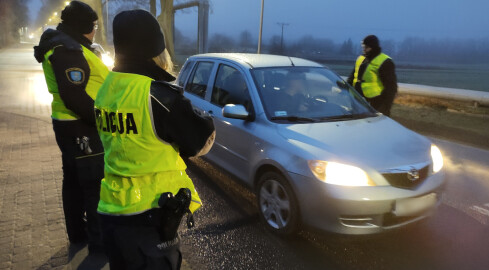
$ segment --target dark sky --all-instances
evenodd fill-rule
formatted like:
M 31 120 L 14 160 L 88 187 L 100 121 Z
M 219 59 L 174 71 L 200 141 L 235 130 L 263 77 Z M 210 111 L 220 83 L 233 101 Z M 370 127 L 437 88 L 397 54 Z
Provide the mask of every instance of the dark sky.
M 329 38 L 339 42 L 351 37 L 355 42 L 359 42 L 363 37 L 369 34 L 376 34 L 382 39 L 388 39 L 401 40 L 407 37 L 440 38 L 489 38 L 489 0 L 330 0 L 265 0 L 263 31 L 263 40 L 268 41 L 272 35 L 281 35 L 281 26 L 277 23 L 289 23 L 284 28 L 284 39 L 289 42 L 306 35 L 311 35 L 317 38 Z M 261 0 L 210 0 L 211 6 L 211 12 L 209 20 L 209 34 L 224 33 L 237 38 L 243 30 L 248 30 L 257 40 L 260 18 Z M 176 26 L 187 36 L 196 37 L 197 27 L 197 8 L 185 12 L 177 11 L 175 20 Z M 31 0 L 30 11 L 31 16 L 35 16 L 39 10 L 41 1 L 37 0 Z
M 489 37 L 489 1 L 484 0 L 328 0 L 265 0 L 263 32 L 263 40 L 267 40 L 273 35 L 281 35 L 281 26 L 277 23 L 289 23 L 284 29 L 284 40 L 296 39 L 304 35 L 311 35 L 318 38 L 330 38 L 337 41 L 342 41 L 348 38 L 359 41 L 368 34 L 376 34 L 382 39 L 390 39 L 399 40 L 412 36 L 428 38 L 472 38 Z M 260 19 L 261 0 L 211 0 L 212 13 L 210 14 L 209 31 L 211 35 L 218 32 L 225 33 L 238 37 L 242 30 L 248 30 L 257 38 Z M 180 29 L 186 34 L 196 33 L 197 12 L 186 13 L 176 12 L 176 27 Z

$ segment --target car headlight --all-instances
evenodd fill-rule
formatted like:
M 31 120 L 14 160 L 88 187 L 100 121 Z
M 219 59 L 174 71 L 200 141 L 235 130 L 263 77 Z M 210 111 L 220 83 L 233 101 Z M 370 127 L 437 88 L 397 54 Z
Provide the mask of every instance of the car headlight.
M 102 62 L 108 67 L 112 67 L 114 65 L 114 61 L 112 57 L 107 53 L 103 53 L 102 56 Z
M 375 183 L 372 182 L 367 175 L 363 170 L 357 167 L 349 165 L 339 163 L 335 162 L 330 162 L 318 160 L 309 160 L 308 163 L 309 167 L 315 176 L 320 180 L 326 183 L 330 184 L 346 186 L 375 186 Z
M 431 156 L 433 163 L 433 172 L 435 173 L 441 170 L 443 166 L 443 158 L 442 154 L 440 150 L 436 145 L 432 144 L 431 147 Z

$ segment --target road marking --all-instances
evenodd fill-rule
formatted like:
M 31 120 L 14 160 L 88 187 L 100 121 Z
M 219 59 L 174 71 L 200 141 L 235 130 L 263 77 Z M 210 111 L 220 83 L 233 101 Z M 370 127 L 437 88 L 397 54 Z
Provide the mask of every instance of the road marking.
M 477 221 L 484 225 L 489 225 L 489 203 L 486 203 L 482 205 L 474 205 L 470 206 L 462 204 L 463 203 L 453 201 L 448 199 L 447 196 L 443 196 L 442 199 L 442 203 L 446 205 L 461 211 Z
M 469 208 L 471 208 L 471 209 L 476 211 L 480 213 L 481 214 L 489 216 L 489 210 L 486 209 L 482 207 L 478 206 L 473 206 Z
M 468 212 L 469 215 L 480 222 L 485 225 L 489 225 L 489 203 L 487 203 L 482 206 L 472 205 L 474 206 L 469 207 Z

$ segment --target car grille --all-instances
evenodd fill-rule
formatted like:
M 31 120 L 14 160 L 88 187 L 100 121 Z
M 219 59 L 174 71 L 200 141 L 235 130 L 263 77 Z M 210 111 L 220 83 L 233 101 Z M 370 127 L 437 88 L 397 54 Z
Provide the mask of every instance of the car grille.
M 429 173 L 429 165 L 422 168 L 418 171 L 420 177 L 416 180 L 410 180 L 409 177 L 408 172 L 396 173 L 386 173 L 382 174 L 387 181 L 388 181 L 390 185 L 395 187 L 409 189 L 414 189 L 420 184 L 428 177 Z

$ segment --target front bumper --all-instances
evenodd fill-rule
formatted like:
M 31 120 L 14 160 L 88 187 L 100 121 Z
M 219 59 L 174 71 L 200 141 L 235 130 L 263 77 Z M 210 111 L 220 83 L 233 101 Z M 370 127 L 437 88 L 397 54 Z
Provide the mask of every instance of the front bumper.
M 295 174 L 290 174 L 300 206 L 302 219 L 305 224 L 322 230 L 345 234 L 372 234 L 404 226 L 422 219 L 430 215 L 441 202 L 445 179 L 444 170 L 430 176 L 422 183 L 414 189 L 403 189 L 390 186 L 358 187 L 350 187 L 326 184 L 318 180 Z M 412 213 L 400 213 L 400 205 L 409 200 L 414 201 L 430 201 L 427 205 Z

